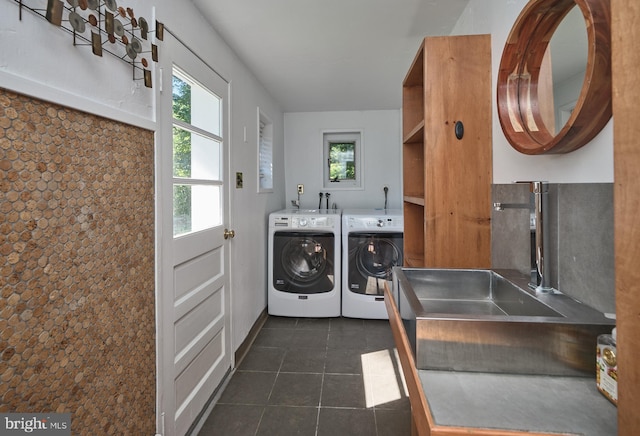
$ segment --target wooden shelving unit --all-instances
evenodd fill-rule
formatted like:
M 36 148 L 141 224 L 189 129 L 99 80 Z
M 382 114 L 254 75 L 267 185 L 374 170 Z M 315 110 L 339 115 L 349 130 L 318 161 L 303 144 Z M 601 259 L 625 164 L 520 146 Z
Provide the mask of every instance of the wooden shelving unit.
M 490 234 L 492 166 L 491 153 L 491 44 L 489 35 L 429 37 L 424 39 L 403 82 L 403 203 L 405 227 L 405 266 L 454 267 L 491 267 Z M 464 135 L 460 140 L 456 137 L 454 127 L 459 120 L 464 125 Z
M 640 414 L 637 409 L 640 402 L 640 340 L 640 318 L 637 311 L 640 306 L 640 270 L 637 265 L 640 258 L 640 234 L 637 230 L 638 216 L 640 212 L 640 179 L 637 172 L 640 167 L 640 155 L 638 151 L 638 138 L 640 134 L 640 125 L 637 121 L 637 104 L 640 97 L 640 83 L 637 79 L 637 72 L 640 67 L 640 52 L 637 48 L 640 41 L 640 27 L 636 26 L 640 18 L 640 9 L 635 1 L 611 1 L 612 33 L 613 89 L 613 113 L 616 120 L 613 124 L 614 150 L 614 211 L 616 291 L 618 378 L 619 397 L 618 404 L 618 436 L 631 436 L 637 434 L 640 427 Z

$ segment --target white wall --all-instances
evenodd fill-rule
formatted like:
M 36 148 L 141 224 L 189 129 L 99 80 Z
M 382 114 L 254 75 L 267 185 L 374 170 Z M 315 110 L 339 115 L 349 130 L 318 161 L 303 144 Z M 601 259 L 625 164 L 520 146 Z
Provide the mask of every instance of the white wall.
M 388 209 L 401 208 L 401 176 L 402 166 L 401 151 L 400 110 L 381 110 L 379 111 L 346 111 L 324 112 L 286 113 L 284 118 L 285 132 L 286 199 L 287 207 L 291 207 L 291 200 L 297 199 L 296 184 L 304 184 L 304 194 L 301 198 L 301 208 L 318 208 L 319 193 L 331 192 L 330 203 L 336 202 L 338 208 L 383 208 L 385 199 L 383 187 L 388 185 Z M 363 190 L 326 189 L 323 186 L 323 132 L 334 130 L 349 130 L 362 131 L 364 182 Z M 326 201 L 322 202 L 324 208 Z
M 0 86 L 32 96 L 95 113 L 152 129 L 154 117 L 153 93 L 146 89 L 141 81 L 133 81 L 131 67 L 118 59 L 106 54 L 101 58 L 94 56 L 90 46 L 73 46 L 73 38 L 71 34 L 60 29 L 28 11 L 23 10 L 20 22 L 18 4 L 13 1 L 4 1 L 0 5 Z M 153 11 L 148 8 L 136 8 L 137 14 L 152 22 Z M 46 8 L 46 2 L 35 2 L 41 4 Z M 34 2 L 24 2 L 33 6 Z
M 145 17 L 151 24 L 156 17 L 231 84 L 231 169 L 232 181 L 236 172 L 244 172 L 244 189 L 232 189 L 230 227 L 236 231 L 236 236 L 231 245 L 232 314 L 233 346 L 237 347 L 243 340 L 260 313 L 266 306 L 266 269 L 267 217 L 270 212 L 284 206 L 284 158 L 283 115 L 278 103 L 274 100 L 219 36 L 203 19 L 191 2 L 168 0 L 155 0 L 155 10 L 149 6 L 149 2 L 131 2 L 137 17 Z M 155 100 L 156 87 L 152 90 L 145 88 L 141 81 L 132 81 L 131 66 L 105 53 L 102 59 L 93 55 L 90 46 L 73 46 L 72 35 L 25 10 L 19 22 L 18 4 L 10 0 L 0 2 L 0 86 L 22 93 L 153 130 L 157 130 Z M 274 124 L 274 193 L 257 194 L 257 107 L 261 108 Z M 159 57 L 163 59 L 162 41 L 158 41 Z M 247 142 L 243 141 L 245 126 L 247 131 Z M 154 83 L 160 83 L 156 75 Z
M 493 108 L 493 171 L 494 183 L 510 183 L 516 180 L 545 180 L 556 183 L 566 183 L 613 182 L 613 121 L 609 122 L 601 132 L 590 143 L 575 151 L 564 155 L 532 156 L 522 154 L 514 150 L 505 138 L 498 119 L 496 102 L 494 97 Z M 451 34 L 477 34 L 488 33 L 492 34 L 493 92 L 492 96 L 496 96 L 496 81 L 500 60 L 505 42 L 511 28 L 527 0 L 487 0 L 483 1 L 471 1 Z

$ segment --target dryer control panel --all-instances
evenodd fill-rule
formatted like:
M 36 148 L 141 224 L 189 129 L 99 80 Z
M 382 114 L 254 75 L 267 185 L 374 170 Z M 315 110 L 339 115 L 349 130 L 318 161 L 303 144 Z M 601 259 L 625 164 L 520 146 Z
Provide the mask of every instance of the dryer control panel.
M 347 221 L 347 225 L 349 228 L 366 229 L 378 229 L 383 228 L 394 229 L 394 230 L 403 228 L 403 221 L 402 217 L 349 217 Z

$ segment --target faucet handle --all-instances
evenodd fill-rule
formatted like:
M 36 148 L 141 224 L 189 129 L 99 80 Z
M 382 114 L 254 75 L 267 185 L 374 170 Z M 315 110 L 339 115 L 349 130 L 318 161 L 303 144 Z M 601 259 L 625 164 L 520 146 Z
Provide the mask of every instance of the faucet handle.
M 522 184 L 529 184 L 531 194 L 532 193 L 544 193 L 548 192 L 548 182 L 546 181 L 516 181 L 513 183 Z

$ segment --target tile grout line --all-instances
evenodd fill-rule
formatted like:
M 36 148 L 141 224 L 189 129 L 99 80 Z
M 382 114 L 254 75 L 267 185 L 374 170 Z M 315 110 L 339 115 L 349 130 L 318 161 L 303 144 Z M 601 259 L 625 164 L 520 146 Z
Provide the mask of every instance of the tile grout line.
M 319 401 L 318 405 L 318 409 L 316 419 L 315 436 L 318 436 L 320 415 L 322 407 L 322 396 L 323 394 L 325 377 L 327 361 L 329 344 L 329 338 L 331 330 L 331 321 L 329 321 L 329 327 L 327 330 L 326 342 L 325 347 L 325 356 L 323 366 L 323 370 L 321 380 Z
M 265 414 L 274 389 L 282 368 L 286 354 L 286 348 L 283 348 L 285 351 L 281 357 L 279 366 L 268 396 L 266 402 L 266 403 L 263 407 L 261 416 L 258 422 L 254 435 L 257 436 Z M 282 348 L 280 347 L 273 347 L 276 348 Z M 296 326 L 297 324 L 297 318 L 296 320 Z

